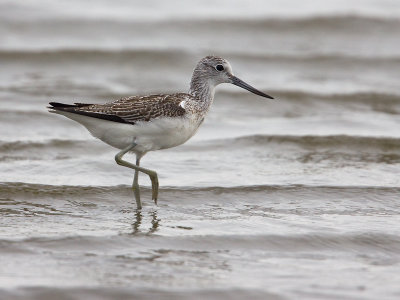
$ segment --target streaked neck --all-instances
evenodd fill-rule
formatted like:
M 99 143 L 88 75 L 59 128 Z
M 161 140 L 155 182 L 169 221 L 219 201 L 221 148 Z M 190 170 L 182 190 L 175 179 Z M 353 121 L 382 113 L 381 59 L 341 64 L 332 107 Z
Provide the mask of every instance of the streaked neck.
M 191 80 L 189 94 L 196 98 L 202 106 L 209 107 L 214 99 L 215 89 L 215 85 L 210 78 L 206 76 L 203 72 L 195 69 Z

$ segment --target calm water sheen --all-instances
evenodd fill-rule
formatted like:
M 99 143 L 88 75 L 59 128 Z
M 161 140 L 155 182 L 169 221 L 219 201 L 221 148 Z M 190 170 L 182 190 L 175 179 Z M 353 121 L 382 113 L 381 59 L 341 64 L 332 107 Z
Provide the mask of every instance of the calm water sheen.
M 200 1 L 183 4 L 179 1 L 53 1 L 2 1 L 0 8 L 0 299 L 400 299 L 400 2 L 395 0 L 343 1 L 253 1 Z M 158 171 L 161 187 L 158 207 L 151 202 L 149 178 L 141 177 L 144 210 L 137 213 L 130 185 L 133 177 L 131 170 L 117 166 L 114 161 L 116 150 L 96 140 L 80 125 L 60 116 L 49 114 L 45 107 L 50 100 L 101 103 L 128 95 L 161 92 L 187 91 L 192 70 L 199 59 L 208 54 L 221 55 L 230 61 L 237 76 L 275 97 L 275 101 L 263 99 L 231 85 L 218 86 L 213 107 L 197 135 L 182 147 L 146 154 L 141 164 Z

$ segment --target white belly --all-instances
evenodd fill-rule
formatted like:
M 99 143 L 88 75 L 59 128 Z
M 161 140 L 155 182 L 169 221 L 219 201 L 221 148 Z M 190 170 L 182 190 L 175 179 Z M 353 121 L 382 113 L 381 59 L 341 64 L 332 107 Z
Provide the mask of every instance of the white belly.
M 194 120 L 189 118 L 161 118 L 163 119 L 158 119 L 148 122 L 139 122 L 132 127 L 136 127 L 136 138 L 135 143 L 138 144 L 138 148 L 142 147 L 144 151 L 150 151 L 171 148 L 183 144 L 195 134 L 200 124 Z
M 202 121 L 192 116 L 181 118 L 161 118 L 148 122 L 139 122 L 133 125 L 115 122 L 89 117 L 71 113 L 56 111 L 61 114 L 85 126 L 93 136 L 114 147 L 119 149 L 123 149 L 134 143 L 138 144 L 133 151 L 138 152 L 146 152 L 174 147 L 182 144 L 195 134 Z

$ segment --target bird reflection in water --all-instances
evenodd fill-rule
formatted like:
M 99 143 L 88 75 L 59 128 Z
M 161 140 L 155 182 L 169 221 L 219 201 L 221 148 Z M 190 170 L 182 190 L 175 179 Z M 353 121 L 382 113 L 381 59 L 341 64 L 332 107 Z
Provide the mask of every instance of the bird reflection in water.
M 146 231 L 148 232 L 142 232 L 140 228 L 142 224 L 143 216 L 143 214 L 141 210 L 136 210 L 135 217 L 135 221 L 132 225 L 133 231 L 132 230 L 132 235 L 136 235 L 142 233 L 149 235 L 152 234 L 157 231 L 159 226 L 160 220 L 157 215 L 157 211 L 155 210 L 154 210 L 148 213 L 151 218 L 151 227 Z

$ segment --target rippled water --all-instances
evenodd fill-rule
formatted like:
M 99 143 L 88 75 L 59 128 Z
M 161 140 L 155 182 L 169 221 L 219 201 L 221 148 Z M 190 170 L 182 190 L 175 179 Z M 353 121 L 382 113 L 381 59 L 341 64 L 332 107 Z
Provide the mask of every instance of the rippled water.
M 288 1 L 217 1 L 182 2 L 152 0 L 147 3 L 120 0 L 99 2 L 63 1 L 0 1 L 0 186 L 0 299 L 244 299 L 398 299 L 400 295 L 400 204 L 400 91 L 400 6 L 398 1 Z M 161 187 L 158 207 L 150 201 L 149 179 L 141 177 L 144 210 L 136 211 L 131 189 L 132 171 L 114 164 L 116 150 L 94 139 L 83 127 L 65 118 L 48 113 L 45 107 L 50 100 L 100 103 L 129 95 L 157 92 L 187 91 L 192 70 L 199 59 L 208 54 L 221 55 L 230 61 L 237 76 L 275 97 L 277 101 L 268 101 L 229 85 L 218 87 L 213 108 L 196 136 L 182 147 L 146 154 L 141 163 L 158 171 Z

